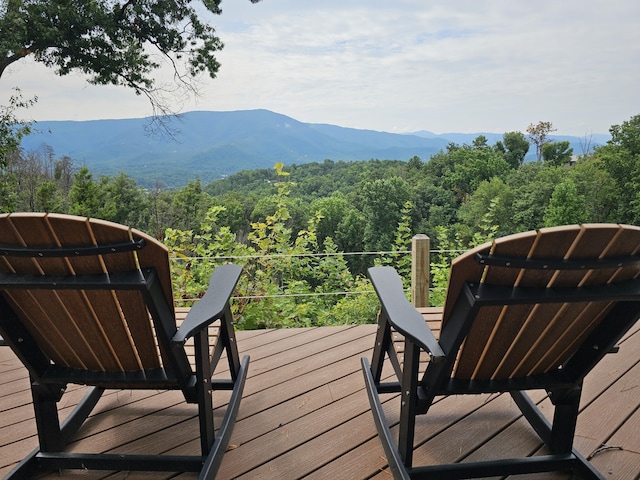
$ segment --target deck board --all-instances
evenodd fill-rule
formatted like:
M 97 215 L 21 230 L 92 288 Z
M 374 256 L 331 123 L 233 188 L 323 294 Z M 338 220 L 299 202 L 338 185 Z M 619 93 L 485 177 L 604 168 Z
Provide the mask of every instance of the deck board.
M 237 332 L 240 353 L 252 355 L 249 373 L 230 447 L 224 458 L 218 478 L 317 479 L 389 479 L 384 454 L 376 433 L 360 370 L 360 357 L 371 353 L 376 325 Z M 576 446 L 586 457 L 596 452 L 591 461 L 611 479 L 636 480 L 640 472 L 640 329 L 639 322 L 621 344 L 620 353 L 607 356 L 586 380 L 577 431 Z M 490 455 L 510 456 L 537 453 L 542 445 L 520 414 L 508 395 L 451 396 L 439 400 L 417 426 L 416 462 L 465 461 L 485 459 Z M 78 434 L 83 442 L 70 447 L 93 451 L 195 454 L 199 449 L 195 406 L 184 404 L 180 392 L 138 391 L 114 391 L 105 393 L 93 414 Z M 26 372 L 9 349 L 2 346 L 0 355 L 0 477 L 37 445 Z M 86 472 L 66 471 L 46 478 L 83 479 L 167 479 L 176 476 L 168 473 Z M 84 393 L 84 387 L 71 387 L 63 399 L 64 416 Z M 391 395 L 382 398 L 390 422 L 394 423 L 398 415 L 398 397 Z M 216 399 L 216 422 L 222 417 L 229 392 L 220 392 Z M 551 411 L 542 394 L 536 393 L 534 397 L 546 411 Z M 196 478 L 194 474 L 181 474 L 176 477 L 185 480 Z M 564 479 L 567 475 L 550 475 L 543 478 Z M 603 443 L 613 448 L 597 450 Z

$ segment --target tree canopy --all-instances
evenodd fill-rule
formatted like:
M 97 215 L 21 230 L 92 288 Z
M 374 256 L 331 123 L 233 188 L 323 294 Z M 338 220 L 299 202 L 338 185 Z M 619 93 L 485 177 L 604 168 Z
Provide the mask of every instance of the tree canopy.
M 7 162 L 7 156 L 17 151 L 23 136 L 30 133 L 30 124 L 19 120 L 16 116 L 15 111 L 20 108 L 27 108 L 36 100 L 23 100 L 18 89 L 10 98 L 7 106 L 0 105 L 0 169 L 6 168 Z
M 193 89 L 192 79 L 205 71 L 214 79 L 220 66 L 213 53 L 224 47 L 214 28 L 205 20 L 203 8 L 196 8 L 190 0 L 91 0 L 80 2 L 68 0 L 0 0 L 0 77 L 9 65 L 30 55 L 38 62 L 55 69 L 59 75 L 66 75 L 74 71 L 86 74 L 90 83 L 100 85 L 110 84 L 128 87 L 149 98 L 156 114 L 169 113 L 159 94 L 160 90 L 153 72 L 160 67 L 158 55 L 173 67 L 175 81 L 180 86 Z M 212 14 L 220 14 L 220 0 L 202 0 L 202 5 Z
M 549 137 L 548 139 L 549 134 L 555 131 L 551 122 L 545 121 L 541 121 L 536 124 L 530 124 L 526 130 L 531 141 L 535 146 L 537 158 L 540 161 L 542 157 L 542 149 L 546 143 L 550 142 Z

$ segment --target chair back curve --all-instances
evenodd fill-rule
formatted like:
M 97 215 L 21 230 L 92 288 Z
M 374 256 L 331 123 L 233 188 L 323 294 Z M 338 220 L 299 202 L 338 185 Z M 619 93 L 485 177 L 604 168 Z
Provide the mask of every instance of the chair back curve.
M 480 293 L 483 286 L 511 288 L 514 296 L 521 292 L 525 295 L 529 291 L 566 291 L 571 293 L 564 302 L 560 297 L 550 302 L 534 296 L 531 300 L 483 306 L 478 309 L 465 341 L 460 350 L 452 377 L 464 379 L 507 379 L 541 374 L 562 366 L 617 303 L 587 296 L 577 297 L 579 290 L 603 291 L 608 287 L 637 278 L 640 274 L 640 266 L 637 255 L 640 249 L 640 227 L 614 224 L 588 224 L 555 227 L 503 237 L 467 252 L 453 261 L 442 326 L 444 332 L 453 315 L 455 305 L 465 283 L 477 283 Z
M 14 285 L 9 289 L 2 289 L 2 295 L 40 346 L 55 364 L 75 369 L 99 371 L 130 371 L 154 369 L 162 366 L 162 359 L 145 299 L 138 289 L 71 289 L 61 289 L 18 288 Z M 102 276 L 113 279 L 119 274 L 142 275 L 145 270 L 154 269 L 163 293 L 166 310 L 173 312 L 172 296 L 168 254 L 166 247 L 151 237 L 137 230 L 111 222 L 75 216 L 39 213 L 0 214 L 0 274 L 24 277 L 77 278 Z

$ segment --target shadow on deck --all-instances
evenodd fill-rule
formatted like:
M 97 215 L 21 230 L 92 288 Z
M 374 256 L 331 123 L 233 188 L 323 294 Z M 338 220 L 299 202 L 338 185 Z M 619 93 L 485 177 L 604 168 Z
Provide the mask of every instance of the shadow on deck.
M 240 353 L 251 355 L 251 364 L 237 423 L 218 478 L 313 479 L 389 479 L 385 457 L 374 426 L 360 369 L 360 356 L 371 354 L 376 325 L 237 332 Z M 608 356 L 586 379 L 577 431 L 576 446 L 608 479 L 635 480 L 640 474 L 640 329 L 639 322 L 622 342 L 619 353 Z M 533 431 L 520 417 L 509 395 L 478 395 L 443 398 L 433 406 L 427 418 L 419 420 L 417 437 L 422 444 L 415 452 L 416 463 L 425 464 L 535 454 L 542 446 Z M 195 407 L 184 403 L 180 392 L 144 392 L 108 391 L 79 434 L 83 451 L 106 452 L 194 454 L 199 451 L 198 430 Z M 26 371 L 7 347 L 1 347 L 0 357 L 0 477 L 38 445 Z M 197 478 L 193 474 L 81 472 L 64 472 L 46 478 L 93 478 L 132 479 Z M 70 387 L 61 403 L 68 413 L 86 390 L 82 387 Z M 391 395 L 384 404 L 389 420 L 398 416 L 397 397 Z M 218 405 L 224 406 L 226 392 L 217 397 Z M 539 393 L 535 398 L 544 404 L 548 401 Z M 568 478 L 558 474 L 543 478 Z

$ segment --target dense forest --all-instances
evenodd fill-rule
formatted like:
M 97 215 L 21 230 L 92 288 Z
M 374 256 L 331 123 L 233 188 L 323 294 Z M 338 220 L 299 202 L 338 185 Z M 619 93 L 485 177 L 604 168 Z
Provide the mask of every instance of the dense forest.
M 606 145 L 591 149 L 586 138 L 582 155 L 575 155 L 567 142 L 550 141 L 551 123 L 542 121 L 523 132 L 508 132 L 493 146 L 481 135 L 469 145 L 452 144 L 429 159 L 411 158 L 406 161 L 374 160 L 354 162 L 331 161 L 244 171 L 203 186 L 196 177 L 180 190 L 143 189 L 127 175 L 98 176 L 69 157 L 58 158 L 50 147 L 28 152 L 17 149 L 5 155 L 0 167 L 0 210 L 61 212 L 96 217 L 134 226 L 166 241 L 176 264 L 175 293 L 178 298 L 191 299 L 200 295 L 214 265 L 235 258 L 246 266 L 237 307 L 241 323 L 246 327 L 302 325 L 371 321 L 377 308 L 368 295 L 330 295 L 334 292 L 367 291 L 364 269 L 374 262 L 387 262 L 407 270 L 406 252 L 413 234 L 428 234 L 439 254 L 433 255 L 432 282 L 437 288 L 446 285 L 445 271 L 453 253 L 496 236 L 561 224 L 600 222 L 640 224 L 640 114 L 610 128 L 611 139 Z M 354 255 L 350 252 L 395 252 L 382 257 Z M 529 148 L 535 149 L 537 160 L 524 162 Z M 436 290 L 431 303 L 442 301 Z M 276 301 L 273 295 L 290 295 Z

